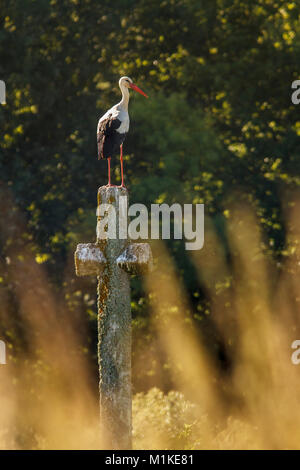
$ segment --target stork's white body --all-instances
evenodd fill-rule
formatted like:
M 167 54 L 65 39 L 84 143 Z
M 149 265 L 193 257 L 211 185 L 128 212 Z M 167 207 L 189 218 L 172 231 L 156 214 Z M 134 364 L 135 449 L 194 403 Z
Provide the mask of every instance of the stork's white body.
M 111 108 L 99 119 L 97 129 L 98 160 L 105 158 L 108 160 L 109 186 L 110 184 L 110 163 L 111 157 L 115 155 L 120 150 L 121 174 L 122 182 L 121 186 L 124 186 L 123 179 L 123 156 L 122 149 L 123 143 L 128 132 L 130 123 L 128 111 L 129 93 L 129 88 L 134 90 L 147 97 L 147 95 L 135 85 L 129 77 L 122 77 L 119 81 L 119 86 L 122 93 L 122 100 Z
M 103 122 L 104 121 L 108 119 L 117 120 L 121 123 L 119 127 L 114 130 L 120 134 L 126 134 L 129 130 L 129 126 L 130 122 L 128 110 L 123 108 L 123 107 L 120 102 L 108 110 L 99 120 L 97 128 L 97 134 L 99 131 L 100 127 Z

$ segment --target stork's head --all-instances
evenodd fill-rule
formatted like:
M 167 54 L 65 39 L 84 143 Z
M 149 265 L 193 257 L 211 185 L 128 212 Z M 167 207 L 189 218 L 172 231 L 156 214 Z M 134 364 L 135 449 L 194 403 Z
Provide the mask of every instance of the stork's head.
M 126 76 L 124 76 L 120 78 L 119 82 L 119 86 L 121 90 L 125 88 L 130 88 L 138 92 L 147 98 L 149 97 L 138 87 L 138 86 L 133 83 L 132 79 Z

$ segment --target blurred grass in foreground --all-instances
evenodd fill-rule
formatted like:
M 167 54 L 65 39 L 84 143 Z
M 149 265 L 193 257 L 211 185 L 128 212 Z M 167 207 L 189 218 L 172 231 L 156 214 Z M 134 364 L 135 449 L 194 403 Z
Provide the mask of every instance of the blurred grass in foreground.
M 300 410 L 299 403 L 300 371 L 291 362 L 291 343 L 299 337 L 299 245 L 300 223 L 298 217 L 300 205 L 300 199 L 286 213 L 287 241 L 288 256 L 279 263 L 285 263 L 285 270 L 278 270 L 278 266 L 264 254 L 264 243 L 255 216 L 249 207 L 238 205 L 231 207 L 227 228 L 230 257 L 226 256 L 211 222 L 206 219 L 205 242 L 204 249 L 198 252 L 190 252 L 201 282 L 212 302 L 211 316 L 222 342 L 228 365 L 225 371 L 207 348 L 204 336 L 201 341 L 193 319 L 193 312 L 164 243 L 157 242 L 158 263 L 155 271 L 145 278 L 145 288 L 151 298 L 151 323 L 156 333 L 158 348 L 156 360 L 161 361 L 161 383 L 157 382 L 157 388 L 135 395 L 133 405 L 133 424 L 134 448 L 141 449 L 237 449 L 241 448 L 272 449 L 300 448 Z M 93 371 L 86 356 L 81 351 L 81 339 L 85 332 L 76 314 L 73 321 L 64 316 L 64 309 L 52 291 L 43 266 L 36 263 L 30 244 L 17 238 L 22 220 L 7 198 L 2 205 L 1 236 L 5 237 L 12 230 L 15 242 L 10 246 L 9 262 L 1 263 L 1 268 L 17 287 L 20 321 L 26 331 L 25 339 L 22 345 L 15 348 L 12 340 L 8 350 L 8 364 L 0 368 L 0 448 L 67 449 L 102 448 L 98 427 L 98 400 Z M 8 316 L 6 308 L 9 299 L 3 297 L 0 290 L 1 304 L 1 325 L 8 327 L 14 320 Z M 174 390 L 166 394 L 162 393 L 164 372 L 171 376 Z M 231 286 L 222 289 L 229 278 Z M 216 285 L 220 286 L 217 295 L 214 290 Z

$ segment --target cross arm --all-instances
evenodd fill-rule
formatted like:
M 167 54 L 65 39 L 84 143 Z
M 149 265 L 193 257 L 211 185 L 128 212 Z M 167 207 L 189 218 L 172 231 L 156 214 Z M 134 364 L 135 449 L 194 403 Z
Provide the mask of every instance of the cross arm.
M 78 276 L 95 275 L 99 275 L 102 271 L 106 263 L 106 260 L 104 255 L 100 249 L 96 244 L 89 243 L 87 244 L 78 244 L 75 254 L 75 265 L 77 277 Z
M 152 270 L 153 264 L 153 259 L 151 249 L 149 243 L 133 243 L 128 245 L 121 255 L 117 259 L 116 261 L 119 267 L 125 271 L 130 274 L 144 274 Z

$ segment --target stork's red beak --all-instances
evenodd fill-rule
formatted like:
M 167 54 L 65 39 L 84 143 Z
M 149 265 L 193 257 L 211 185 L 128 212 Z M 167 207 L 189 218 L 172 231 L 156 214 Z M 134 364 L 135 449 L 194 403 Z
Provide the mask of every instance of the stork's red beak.
M 142 95 L 146 97 L 147 99 L 148 97 L 148 95 L 143 92 L 138 86 L 132 83 L 130 84 L 130 88 L 138 92 Z

